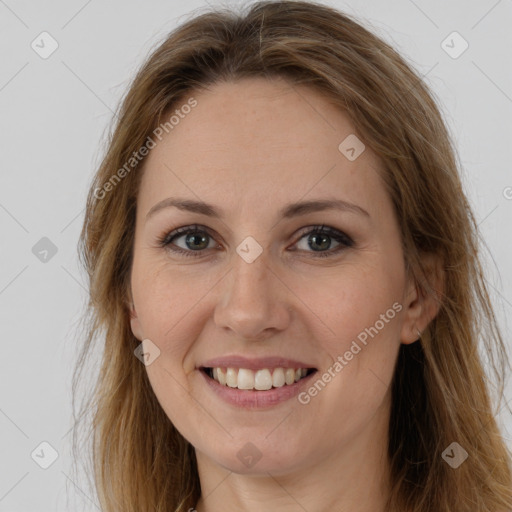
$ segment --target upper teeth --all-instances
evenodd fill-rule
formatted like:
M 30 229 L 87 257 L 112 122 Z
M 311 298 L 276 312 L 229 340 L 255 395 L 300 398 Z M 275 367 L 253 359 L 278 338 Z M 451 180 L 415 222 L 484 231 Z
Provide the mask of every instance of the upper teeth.
M 223 368 L 217 367 L 213 369 L 213 378 L 222 385 L 226 385 L 233 388 L 248 390 L 254 389 L 259 390 L 268 390 L 274 387 L 281 387 L 286 384 L 290 385 L 299 380 L 307 374 L 307 368 L 301 368 L 297 369 L 291 368 L 276 368 L 272 371 L 271 369 L 262 369 L 255 371 L 243 368 Z

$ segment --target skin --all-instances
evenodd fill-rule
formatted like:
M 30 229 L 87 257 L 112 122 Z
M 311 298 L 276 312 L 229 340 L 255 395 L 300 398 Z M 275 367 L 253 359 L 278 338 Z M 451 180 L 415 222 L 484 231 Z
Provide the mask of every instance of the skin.
M 381 163 L 369 147 L 354 161 L 349 161 L 338 149 L 340 142 L 355 131 L 348 117 L 315 90 L 277 80 L 254 78 L 220 84 L 191 94 L 199 104 L 149 152 L 138 196 L 134 254 L 131 278 L 131 329 L 138 340 L 150 339 L 162 353 L 146 370 L 157 399 L 174 425 L 196 449 L 202 496 L 196 508 L 200 512 L 229 511 L 284 510 L 382 512 L 389 487 L 387 444 L 391 396 L 390 385 L 400 344 L 415 342 L 436 312 L 434 301 L 419 294 L 414 282 L 406 275 L 397 220 L 380 176 Z M 247 410 L 225 403 L 209 389 L 196 366 L 210 358 L 236 353 L 252 357 L 275 355 L 307 361 L 322 374 L 349 349 L 358 334 L 374 324 L 396 302 L 403 307 L 321 391 L 305 406 L 294 398 L 267 410 Z M 195 224 L 209 228 L 211 234 L 198 257 L 175 254 L 158 244 L 158 238 L 179 227 Z M 347 211 L 327 210 L 281 220 L 277 211 L 290 202 L 325 198 L 346 200 L 366 210 L 369 216 Z M 225 211 L 223 220 L 170 207 L 161 210 L 146 220 L 147 213 L 156 203 L 171 196 L 206 201 Z M 342 244 L 329 237 L 326 249 L 318 249 L 305 228 L 323 224 L 348 234 L 355 244 L 322 259 L 315 254 L 332 251 Z M 247 236 L 252 236 L 264 250 L 254 262 L 248 264 L 235 250 Z M 255 445 L 262 458 L 252 467 L 245 466 L 236 454 L 249 441 Z M 172 243 L 195 254 L 185 234 Z

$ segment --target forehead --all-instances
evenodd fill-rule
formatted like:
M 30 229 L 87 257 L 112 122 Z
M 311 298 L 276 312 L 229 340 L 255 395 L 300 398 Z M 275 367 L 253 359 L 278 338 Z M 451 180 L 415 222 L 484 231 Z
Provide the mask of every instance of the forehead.
M 173 193 L 194 195 L 218 204 L 224 200 L 273 200 L 280 204 L 280 196 L 297 199 L 306 194 L 333 196 L 333 192 L 340 191 L 346 198 L 366 195 L 364 202 L 370 203 L 377 200 L 382 187 L 378 180 L 379 161 L 367 146 L 357 159 L 352 161 L 340 150 L 340 144 L 354 136 L 354 128 L 350 118 L 319 92 L 308 87 L 292 85 L 280 79 L 251 78 L 233 82 L 224 82 L 211 86 L 205 91 L 190 91 L 163 119 L 175 115 L 173 126 L 156 144 L 146 159 L 139 197 L 141 210 L 147 211 L 155 202 Z M 193 109 L 183 108 L 192 98 L 196 103 Z

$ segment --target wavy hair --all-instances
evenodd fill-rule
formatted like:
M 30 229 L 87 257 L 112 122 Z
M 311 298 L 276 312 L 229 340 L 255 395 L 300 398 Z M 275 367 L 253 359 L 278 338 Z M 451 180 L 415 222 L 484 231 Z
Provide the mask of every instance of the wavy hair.
M 104 186 L 144 144 L 166 114 L 191 92 L 216 83 L 251 77 L 282 77 L 291 85 L 303 84 L 323 93 L 348 115 L 359 135 L 384 163 L 383 178 L 398 217 L 406 265 L 423 294 L 436 293 L 422 256 L 433 253 L 442 263 L 445 284 L 438 313 L 416 344 L 401 345 L 392 383 L 392 399 L 388 451 L 392 482 L 387 512 L 504 512 L 512 509 L 511 455 L 500 433 L 496 418 L 503 396 L 508 357 L 490 299 L 481 262 L 477 224 L 460 182 L 458 157 L 437 103 L 424 78 L 393 48 L 347 14 L 318 3 L 302 1 L 261 1 L 245 5 L 239 13 L 224 7 L 197 14 L 174 30 L 157 46 L 139 70 L 120 105 L 107 142 L 104 155 L 90 186 L 79 244 L 80 261 L 87 272 L 90 296 L 83 320 L 82 345 L 73 375 L 73 413 L 80 383 L 92 355 L 95 340 L 101 340 L 97 375 L 83 402 L 72 437 L 77 459 L 84 456 L 77 449 L 80 432 L 86 432 L 92 461 L 89 473 L 94 475 L 94 484 L 103 512 L 186 511 L 194 507 L 201 493 L 194 448 L 181 436 L 164 413 L 153 392 L 143 364 L 133 355 L 138 342 L 131 332 L 128 310 L 137 195 L 145 158 L 112 187 Z M 455 441 L 470 454 L 466 461 L 455 470 L 446 463 L 442 454 Z M 489 358 L 490 376 L 486 375 L 478 344 Z M 87 413 L 93 418 L 85 431 L 79 424 Z M 495 381 L 497 404 L 492 404 L 491 381 Z

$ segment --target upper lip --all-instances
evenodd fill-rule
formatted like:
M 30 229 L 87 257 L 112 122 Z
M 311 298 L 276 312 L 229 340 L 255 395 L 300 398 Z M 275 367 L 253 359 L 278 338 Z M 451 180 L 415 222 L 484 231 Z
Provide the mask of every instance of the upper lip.
M 226 368 L 241 368 L 255 370 L 263 369 L 286 368 L 312 368 L 316 369 L 315 366 L 305 362 L 283 357 L 276 356 L 272 356 L 256 358 L 250 358 L 239 355 L 233 355 L 229 356 L 219 357 L 210 359 L 199 366 L 201 368 L 213 368 L 217 367 Z

